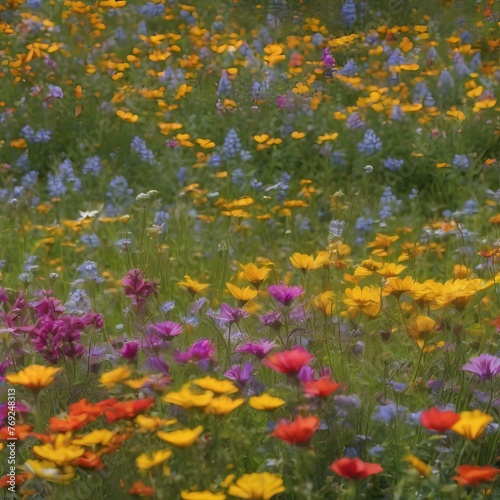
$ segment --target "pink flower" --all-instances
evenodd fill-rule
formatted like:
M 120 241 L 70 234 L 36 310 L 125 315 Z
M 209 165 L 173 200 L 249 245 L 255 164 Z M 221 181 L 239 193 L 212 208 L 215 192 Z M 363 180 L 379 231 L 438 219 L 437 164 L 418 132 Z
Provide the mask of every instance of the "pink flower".
M 300 286 L 288 286 L 283 283 L 278 284 L 280 285 L 272 285 L 268 287 L 268 291 L 270 295 L 282 305 L 287 307 L 291 303 L 293 299 L 305 292 Z
M 154 286 L 152 282 L 148 280 L 143 280 L 142 272 L 138 269 L 131 269 L 122 280 L 122 284 L 125 290 L 125 295 L 132 298 L 133 305 L 139 309 L 139 310 L 143 308 L 147 299 L 154 291 Z

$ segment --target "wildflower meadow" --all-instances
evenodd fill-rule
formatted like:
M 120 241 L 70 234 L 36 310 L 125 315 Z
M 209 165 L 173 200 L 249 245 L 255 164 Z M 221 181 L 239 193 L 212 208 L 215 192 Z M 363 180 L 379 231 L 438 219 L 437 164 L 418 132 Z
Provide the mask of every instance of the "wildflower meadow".
M 131 0 L 0 0 L 0 497 L 9 499 L 318 500 L 353 499 L 500 499 L 500 6 L 495 0 Z

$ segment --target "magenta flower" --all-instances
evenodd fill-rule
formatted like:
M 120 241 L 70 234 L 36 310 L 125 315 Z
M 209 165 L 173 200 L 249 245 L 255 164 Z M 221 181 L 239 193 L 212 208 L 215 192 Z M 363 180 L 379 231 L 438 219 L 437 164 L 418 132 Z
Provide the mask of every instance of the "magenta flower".
M 211 341 L 207 339 L 201 339 L 197 341 L 185 352 L 178 351 L 174 353 L 174 359 L 179 363 L 184 364 L 190 362 L 196 362 L 200 361 L 211 360 L 215 352 L 215 348 Z
M 500 358 L 489 354 L 482 354 L 477 357 L 471 358 L 468 363 L 463 366 L 462 370 L 470 372 L 475 374 L 479 376 L 481 380 L 489 380 L 500 373 Z
M 275 342 L 268 340 L 262 340 L 261 342 L 255 343 L 250 342 L 236 348 L 236 352 L 241 353 L 252 354 L 256 356 L 257 358 L 261 359 L 265 357 L 275 346 Z
M 150 326 L 149 328 L 165 340 L 170 340 L 175 337 L 182 333 L 182 326 L 178 323 L 170 321 L 162 322 Z
M 122 280 L 122 284 L 125 290 L 125 295 L 132 298 L 133 305 L 137 307 L 139 310 L 143 308 L 147 299 L 154 291 L 154 286 L 151 281 L 143 279 L 142 272 L 138 269 L 131 269 Z
M 300 286 L 288 286 L 283 283 L 278 284 L 280 285 L 271 285 L 268 287 L 268 291 L 271 296 L 283 306 L 289 306 L 293 299 L 305 292 Z
M 124 344 L 120 351 L 121 356 L 126 359 L 130 361 L 134 361 L 137 356 L 140 346 L 139 342 L 137 341 L 132 341 Z

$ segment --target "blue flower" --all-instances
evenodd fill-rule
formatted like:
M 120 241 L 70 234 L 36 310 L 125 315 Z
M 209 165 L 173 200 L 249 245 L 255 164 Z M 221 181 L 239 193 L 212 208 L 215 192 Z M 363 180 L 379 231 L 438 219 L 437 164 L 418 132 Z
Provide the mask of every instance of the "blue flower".
M 455 155 L 452 161 L 452 165 L 463 169 L 467 169 L 470 165 L 468 156 L 464 154 L 455 154 Z
M 357 144 L 359 152 L 364 154 L 368 156 L 373 154 L 382 149 L 382 143 L 376 134 L 372 129 L 369 129 L 365 132 L 363 141 Z
M 386 168 L 392 171 L 396 171 L 399 170 L 404 163 L 404 159 L 396 159 L 391 157 L 387 157 L 383 164 L 385 168 Z
M 89 174 L 94 176 L 98 176 L 100 173 L 102 169 L 102 165 L 100 157 L 96 155 L 96 156 L 91 157 L 86 159 L 86 160 L 82 169 L 83 174 Z
M 356 7 L 353 0 L 346 0 L 343 5 L 341 9 L 341 15 L 344 25 L 349 28 L 355 23 L 357 18 L 356 11 Z

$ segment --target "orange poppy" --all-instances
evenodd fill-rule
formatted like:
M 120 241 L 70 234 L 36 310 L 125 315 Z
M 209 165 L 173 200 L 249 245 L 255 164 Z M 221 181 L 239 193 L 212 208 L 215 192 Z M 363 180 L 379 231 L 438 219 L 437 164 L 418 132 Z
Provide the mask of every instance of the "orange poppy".
M 127 491 L 131 494 L 146 497 L 150 497 L 154 496 L 154 490 L 152 487 L 148 486 L 141 481 L 136 481 L 138 482 L 133 483 L 132 487 Z
M 316 431 L 319 425 L 320 419 L 315 416 L 311 416 L 305 417 L 299 416 L 293 421 L 289 422 L 285 420 L 280 421 L 272 434 L 273 437 L 276 437 L 291 445 L 303 444 L 309 441 Z
M 462 465 L 457 468 L 458 475 L 452 477 L 456 482 L 462 486 L 470 485 L 475 486 L 482 482 L 489 481 L 493 479 L 500 474 L 500 469 L 489 466 L 480 466 Z
M 331 380 L 327 377 L 323 377 L 317 380 L 312 380 L 304 382 L 303 385 L 304 392 L 307 396 L 311 397 L 315 397 L 326 398 L 331 394 L 339 389 L 343 385 Z

